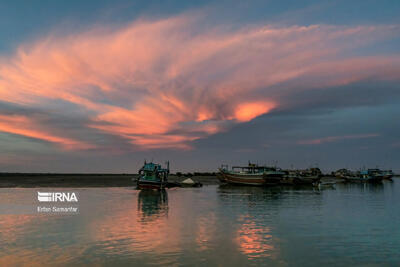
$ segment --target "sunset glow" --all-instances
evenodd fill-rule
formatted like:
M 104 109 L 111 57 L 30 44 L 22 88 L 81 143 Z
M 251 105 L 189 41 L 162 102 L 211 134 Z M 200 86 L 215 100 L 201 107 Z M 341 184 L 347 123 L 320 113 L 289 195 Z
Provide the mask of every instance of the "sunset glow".
M 315 144 L 359 143 L 368 140 L 375 144 L 385 138 L 388 150 L 399 142 L 396 132 L 390 132 L 385 119 L 396 113 L 394 104 L 400 96 L 397 89 L 400 81 L 400 59 L 397 42 L 400 35 L 400 25 L 387 17 L 377 20 L 331 21 L 330 17 L 314 16 L 312 10 L 326 7 L 310 5 L 311 10 L 288 7 L 289 13 L 267 8 L 266 3 L 253 3 L 246 8 L 261 6 L 253 10 L 259 15 L 247 16 L 235 3 L 231 14 L 219 5 L 189 3 L 181 9 L 151 10 L 133 8 L 124 16 L 120 16 L 122 5 L 115 10 L 98 3 L 101 12 L 88 16 L 69 17 L 68 12 L 79 12 L 59 8 L 60 17 L 38 26 L 33 19 L 31 32 L 18 27 L 13 33 L 3 28 L 3 41 L 0 45 L 0 141 L 7 150 L 0 160 L 18 166 L 18 158 L 52 157 L 56 154 L 74 162 L 78 157 L 93 156 L 116 171 L 118 163 L 131 161 L 132 157 L 151 158 L 161 155 L 181 160 L 180 152 L 190 156 L 191 166 L 198 163 L 197 157 L 208 158 L 210 162 L 204 162 L 203 168 L 234 155 L 253 152 L 255 161 L 264 157 L 287 159 L 287 164 L 299 160 L 286 158 L 297 149 L 309 150 Z M 218 160 L 204 155 L 218 147 Z M 379 117 L 369 125 L 362 121 L 373 114 Z M 377 134 L 383 138 L 356 138 L 370 133 Z M 22 141 L 29 147 L 30 154 L 22 154 Z M 280 156 L 267 152 L 268 149 L 282 152 Z M 360 120 L 360 124 L 344 122 L 350 120 Z M 37 22 L 50 16 L 36 17 Z M 367 145 L 363 143 L 356 146 L 364 149 Z M 38 163 L 38 170 L 46 167 Z M 242 140 L 252 140 L 245 144 Z M 11 147 L 11 143 L 20 145 Z
M 267 102 L 266 103 L 260 102 L 257 102 L 253 103 L 246 103 L 239 105 L 235 112 L 235 117 L 238 121 L 243 122 L 249 121 L 260 115 L 268 113 L 275 105 Z
M 169 148 L 190 149 L 192 141 L 205 138 L 216 133 L 229 130 L 234 124 L 248 122 L 259 116 L 267 114 L 274 108 L 286 108 L 279 101 L 284 95 L 311 87 L 343 85 L 365 78 L 372 74 L 389 79 L 398 78 L 400 73 L 380 67 L 384 64 L 400 65 L 399 58 L 374 57 L 367 60 L 360 58 L 338 60 L 336 55 L 343 49 L 337 40 L 357 38 L 371 42 L 371 34 L 381 39 L 394 34 L 393 27 L 378 26 L 374 27 L 343 27 L 314 25 L 307 27 L 292 26 L 285 28 L 263 26 L 234 31 L 207 30 L 199 28 L 198 19 L 192 19 L 185 15 L 165 19 L 152 21 L 136 21 L 126 26 L 111 30 L 101 27 L 85 32 L 71 34 L 64 37 L 52 35 L 20 46 L 14 55 L 3 60 L 0 66 L 0 95 L 3 101 L 17 105 L 24 105 L 33 108 L 43 107 L 50 113 L 45 104 L 60 101 L 79 108 L 85 114 L 87 123 L 80 126 L 122 138 L 135 147 L 141 149 Z M 1 131 L 38 139 L 61 145 L 64 149 L 86 149 L 102 146 L 95 141 L 88 145 L 81 136 L 62 136 L 56 125 L 48 124 L 43 127 L 34 121 L 21 117 L 2 115 Z M 288 83 L 285 93 L 270 89 L 282 83 Z M 59 117 L 63 110 L 57 109 L 51 116 Z M 198 33 L 185 30 L 188 25 Z M 267 100 L 253 100 L 256 95 Z M 291 85 L 293 79 L 299 79 L 295 86 Z

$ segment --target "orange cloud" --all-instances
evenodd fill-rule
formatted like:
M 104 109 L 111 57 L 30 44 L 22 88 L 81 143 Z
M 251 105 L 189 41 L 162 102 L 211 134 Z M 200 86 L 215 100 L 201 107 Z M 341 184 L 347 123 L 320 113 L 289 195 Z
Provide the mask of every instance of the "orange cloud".
M 155 21 L 136 21 L 128 25 L 111 29 L 99 26 L 91 30 L 62 37 L 52 34 L 35 42 L 21 45 L 15 54 L 0 61 L 0 99 L 9 103 L 43 109 L 56 118 L 65 112 L 48 107 L 60 101 L 69 103 L 87 119 L 86 128 L 119 137 L 136 146 L 144 149 L 159 148 L 189 149 L 192 141 L 226 130 L 233 124 L 247 122 L 281 106 L 279 98 L 294 91 L 345 84 L 371 77 L 383 79 L 399 79 L 400 57 L 342 58 L 344 52 L 363 44 L 395 35 L 399 32 L 395 26 L 353 27 L 325 26 L 321 25 L 280 27 L 264 26 L 255 26 L 237 30 L 203 29 L 199 20 L 184 15 Z M 86 134 L 72 138 L 61 135 L 54 124 L 43 127 L 30 119 L 29 127 L 15 120 L 11 122 L 4 121 L 0 130 L 56 143 L 70 149 L 89 147 L 86 143 Z M 284 90 L 276 90 L 284 83 Z
M 255 102 L 251 103 L 244 103 L 239 105 L 235 111 L 235 117 L 238 121 L 243 122 L 249 121 L 263 114 L 267 113 L 276 106 L 275 105 L 275 104 L 267 102 Z
M 3 132 L 14 134 L 37 139 L 61 145 L 64 149 L 87 149 L 94 148 L 94 146 L 86 143 L 68 138 L 61 137 L 56 135 L 51 135 L 43 130 L 37 129 L 38 127 L 35 122 L 31 120 L 25 116 L 10 116 L 0 115 L 0 131 Z

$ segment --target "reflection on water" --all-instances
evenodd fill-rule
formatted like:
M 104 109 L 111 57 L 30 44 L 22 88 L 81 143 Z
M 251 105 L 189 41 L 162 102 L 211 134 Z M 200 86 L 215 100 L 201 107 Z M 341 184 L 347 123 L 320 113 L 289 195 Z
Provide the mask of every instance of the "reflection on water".
M 177 189 L 162 191 L 139 191 L 128 188 L 103 188 L 75 189 L 79 194 L 80 214 L 68 216 L 26 215 L 0 215 L 0 239 L 2 243 L 0 250 L 0 266 L 21 265 L 37 266 L 48 265 L 117 265 L 231 265 L 235 266 L 258 265 L 343 265 L 397 265 L 400 261 L 398 250 L 400 246 L 400 213 L 400 180 L 378 184 L 337 184 L 335 189 L 320 190 L 310 187 L 274 187 L 268 188 L 229 186 L 207 186 L 200 188 Z M 0 189 L 0 204 L 18 199 L 20 203 L 30 202 L 37 189 Z
M 201 251 L 205 251 L 212 248 L 211 247 L 213 242 L 213 237 L 215 233 L 216 229 L 217 219 L 214 212 L 210 212 L 204 216 L 199 216 L 198 220 L 197 221 L 197 227 L 195 231 L 197 249 Z
M 168 216 L 168 192 L 164 189 L 162 190 L 143 190 L 139 192 L 138 197 L 138 204 L 139 216 L 142 221 L 149 221 L 154 220 L 162 216 Z
M 274 249 L 272 242 L 272 235 L 270 234 L 271 230 L 269 227 L 257 225 L 249 216 L 242 216 L 238 219 L 241 224 L 237 232 L 236 242 L 238 242 L 239 250 L 250 258 L 271 257 Z
M 391 186 L 393 182 L 389 181 L 384 181 L 386 182 L 376 183 L 346 183 L 338 184 L 337 186 L 341 188 L 343 190 L 350 191 L 354 191 L 356 190 L 362 192 L 383 193 L 384 187 L 384 186 L 389 187 Z
M 113 206 L 107 207 L 108 213 L 106 217 L 102 217 L 92 221 L 91 226 L 93 237 L 97 244 L 98 248 L 96 252 L 100 260 L 104 255 L 108 255 L 116 260 L 123 255 L 124 260 L 128 261 L 134 259 L 139 262 L 156 262 L 160 264 L 170 264 L 176 259 L 173 257 L 164 257 L 165 253 L 171 255 L 180 251 L 180 243 L 179 222 L 176 217 L 168 218 L 168 193 L 164 191 L 151 190 L 141 191 L 125 190 L 127 191 L 114 195 L 114 199 L 117 203 L 117 207 Z M 130 195 L 132 197 L 126 198 L 120 196 Z

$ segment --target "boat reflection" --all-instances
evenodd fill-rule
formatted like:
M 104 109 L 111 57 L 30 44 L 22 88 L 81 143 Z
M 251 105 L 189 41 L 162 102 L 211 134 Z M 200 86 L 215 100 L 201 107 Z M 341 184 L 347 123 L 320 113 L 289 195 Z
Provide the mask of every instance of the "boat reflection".
M 100 250 L 100 258 L 103 255 L 128 255 L 135 258 L 138 262 L 142 261 L 147 262 L 156 262 L 162 265 L 169 265 L 176 260 L 171 254 L 181 252 L 181 234 L 179 226 L 183 216 L 174 216 L 168 217 L 169 210 L 168 203 L 168 193 L 164 190 L 141 190 L 143 191 L 129 192 L 124 193 L 134 198 L 119 198 L 121 193 L 115 191 L 115 199 L 118 199 L 118 208 L 105 207 L 108 216 L 98 217 L 92 221 L 90 228 L 97 243 Z M 171 257 L 164 257 L 167 253 Z
M 383 193 L 384 189 L 384 185 L 383 182 L 379 182 L 381 183 L 342 183 L 338 184 L 341 190 L 352 191 L 357 190 L 360 192 L 382 193 Z M 390 182 L 387 183 L 390 184 Z
M 223 199 L 227 198 L 232 200 L 232 197 L 237 198 L 244 198 L 250 201 L 261 201 L 267 199 L 277 199 L 281 198 L 282 188 L 277 186 L 273 187 L 259 187 L 249 186 L 227 185 L 220 185 L 218 189 L 219 196 Z
M 166 190 L 141 190 L 138 195 L 138 205 L 139 219 L 144 222 L 147 221 L 152 221 L 157 219 L 161 217 L 168 216 L 168 194 Z
M 283 201 L 292 195 L 302 194 L 313 195 L 319 195 L 321 191 L 311 186 L 279 186 L 263 187 L 228 185 L 220 185 L 218 189 L 218 193 L 220 198 L 223 202 L 244 201 L 250 203 L 256 203 L 258 202 L 263 203 L 272 201 L 275 205 L 279 205 Z

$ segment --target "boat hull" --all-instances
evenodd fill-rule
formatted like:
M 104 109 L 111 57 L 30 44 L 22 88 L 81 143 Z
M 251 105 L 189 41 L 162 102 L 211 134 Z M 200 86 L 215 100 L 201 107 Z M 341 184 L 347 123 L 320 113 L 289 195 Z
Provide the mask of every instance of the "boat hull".
M 393 175 L 385 175 L 384 174 L 383 179 L 392 181 Z
M 157 182 L 159 181 L 153 181 L 139 180 L 137 183 L 137 188 L 140 189 L 161 189 L 166 188 L 167 183 Z
M 281 184 L 282 175 L 264 175 L 263 177 L 265 185 L 276 185 Z
M 218 177 L 221 182 L 232 184 L 241 185 L 262 186 L 266 184 L 264 179 L 263 174 L 254 174 L 250 175 L 246 174 L 234 174 L 223 172 L 221 172 Z
M 307 177 L 297 176 L 293 176 L 295 177 L 283 177 L 281 180 L 281 184 L 292 185 L 311 185 L 319 182 L 320 181 L 320 177 L 319 176 Z

